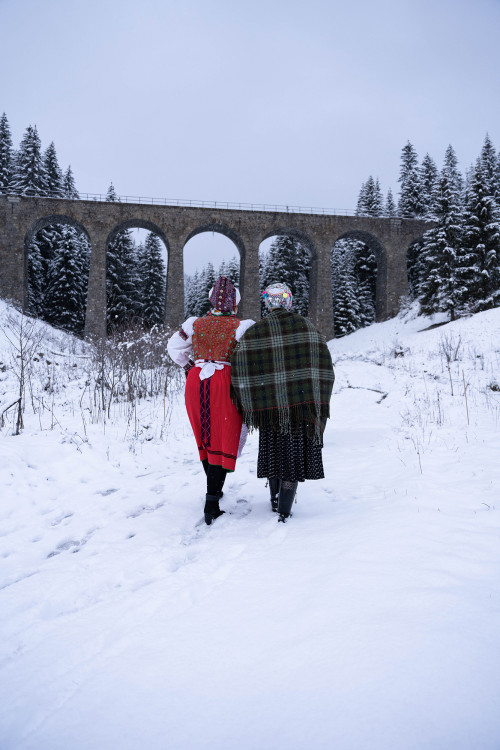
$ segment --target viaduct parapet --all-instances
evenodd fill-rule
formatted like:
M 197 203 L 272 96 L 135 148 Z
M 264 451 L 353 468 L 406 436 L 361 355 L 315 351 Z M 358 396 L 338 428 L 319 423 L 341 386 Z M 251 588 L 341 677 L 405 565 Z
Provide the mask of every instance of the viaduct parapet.
M 27 259 L 29 246 L 34 235 L 45 226 L 56 223 L 70 224 L 87 234 L 91 244 L 91 254 L 85 331 L 87 336 L 103 336 L 106 330 L 106 251 L 108 244 L 119 231 L 128 228 L 142 228 L 156 233 L 164 242 L 168 251 L 165 322 L 176 327 L 183 319 L 184 295 L 183 249 L 186 243 L 197 234 L 208 231 L 221 233 L 233 241 L 240 254 L 241 317 L 260 318 L 259 247 L 262 241 L 276 235 L 291 235 L 308 248 L 311 254 L 309 318 L 329 338 L 333 337 L 334 327 L 331 286 L 331 250 L 336 241 L 343 238 L 355 238 L 363 241 L 376 253 L 377 261 L 376 319 L 382 321 L 397 314 L 401 296 L 407 294 L 407 253 L 409 248 L 431 225 L 423 220 L 379 218 L 272 211 L 185 207 L 131 203 L 10 196 L 0 195 L 0 296 L 24 306 L 26 297 Z

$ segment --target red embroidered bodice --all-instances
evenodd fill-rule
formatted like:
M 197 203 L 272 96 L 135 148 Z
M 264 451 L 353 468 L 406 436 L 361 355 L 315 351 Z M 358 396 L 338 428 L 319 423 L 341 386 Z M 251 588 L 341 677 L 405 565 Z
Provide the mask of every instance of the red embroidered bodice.
M 234 316 L 218 316 L 209 314 L 205 316 L 194 321 L 192 343 L 195 362 L 197 360 L 228 361 L 237 343 L 235 333 L 241 321 Z

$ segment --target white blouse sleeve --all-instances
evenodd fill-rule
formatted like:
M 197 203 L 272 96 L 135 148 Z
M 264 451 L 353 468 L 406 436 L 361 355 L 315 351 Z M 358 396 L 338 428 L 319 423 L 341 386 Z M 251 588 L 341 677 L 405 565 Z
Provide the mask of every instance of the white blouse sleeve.
M 247 319 L 241 321 L 235 333 L 235 337 L 238 342 L 243 335 L 251 326 L 255 324 L 255 321 L 251 319 Z
M 172 335 L 167 344 L 167 351 L 172 360 L 177 364 L 183 367 L 188 363 L 192 349 L 193 324 L 197 317 L 195 316 L 187 319 L 182 325 L 179 331 Z

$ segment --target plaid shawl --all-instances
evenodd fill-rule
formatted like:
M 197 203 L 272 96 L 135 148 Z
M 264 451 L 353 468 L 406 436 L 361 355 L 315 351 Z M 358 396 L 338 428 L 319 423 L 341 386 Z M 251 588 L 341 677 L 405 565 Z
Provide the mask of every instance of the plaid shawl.
M 231 395 L 249 429 L 271 426 L 273 431 L 288 434 L 299 431 L 305 422 L 308 436 L 317 444 L 321 444 L 323 431 L 330 413 L 329 404 L 334 381 L 333 364 L 325 339 L 310 322 L 300 315 L 279 308 L 251 327 L 242 337 L 231 358 Z

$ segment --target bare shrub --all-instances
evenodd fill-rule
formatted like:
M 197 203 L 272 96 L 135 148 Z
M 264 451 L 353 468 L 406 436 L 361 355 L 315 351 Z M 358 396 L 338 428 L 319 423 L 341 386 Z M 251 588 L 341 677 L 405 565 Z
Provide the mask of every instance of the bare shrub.
M 86 389 L 80 403 L 84 422 L 83 408 L 90 412 L 90 418 L 93 423 L 110 419 L 113 405 L 121 404 L 129 407 L 121 410 L 121 414 L 126 417 L 128 426 L 137 424 L 137 404 L 144 400 L 162 399 L 163 425 L 167 422 L 171 412 L 173 395 L 181 385 L 181 371 L 169 358 L 166 347 L 171 331 L 162 326 L 155 326 L 150 330 L 145 330 L 138 325 L 114 332 L 105 339 L 100 339 L 93 342 L 90 356 L 85 364 L 86 378 Z M 138 433 L 135 427 L 134 434 Z
M 452 333 L 446 333 L 441 336 L 439 348 L 439 353 L 444 358 L 446 369 L 448 370 L 451 392 L 452 397 L 454 395 L 453 382 L 451 372 L 451 363 L 460 361 L 461 357 L 462 344 L 461 337 L 455 338 Z
M 10 363 L 18 384 L 15 400 L 3 410 L 0 416 L 0 426 L 4 426 L 6 414 L 11 408 L 15 408 L 14 434 L 19 435 L 24 425 L 23 415 L 25 410 L 27 387 L 33 395 L 32 385 L 33 363 L 35 354 L 43 337 L 43 332 L 37 324 L 36 320 L 19 313 L 12 312 L 7 317 L 6 325 L 1 328 L 9 344 L 10 350 Z

